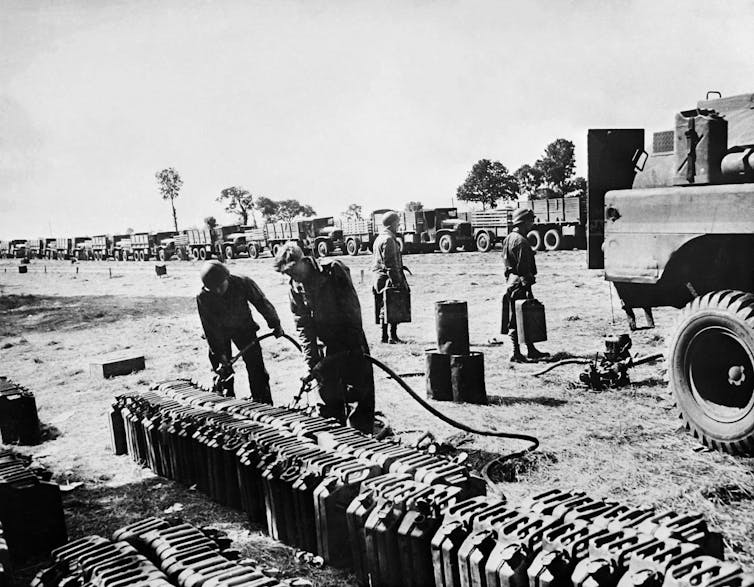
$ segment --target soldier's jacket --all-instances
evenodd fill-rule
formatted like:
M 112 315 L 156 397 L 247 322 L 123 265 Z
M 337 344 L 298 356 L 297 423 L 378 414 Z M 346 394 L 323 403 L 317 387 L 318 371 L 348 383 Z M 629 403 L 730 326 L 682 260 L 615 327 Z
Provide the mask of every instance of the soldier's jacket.
M 372 270 L 374 274 L 374 282 L 375 290 L 384 286 L 384 282 L 389 278 L 394 287 L 404 287 L 407 285 L 403 269 L 403 263 L 401 250 L 394 233 L 387 227 L 382 230 L 375 240 L 372 247 L 373 251 L 373 255 Z
M 317 344 L 317 338 L 326 346 L 334 345 L 340 348 L 359 349 L 368 352 L 362 326 L 362 318 L 359 300 L 351 279 L 348 267 L 338 260 L 321 266 L 313 258 L 305 257 L 305 262 L 312 264 L 315 269 L 313 277 L 305 284 L 291 279 L 289 295 L 291 308 L 304 352 L 305 358 L 310 369 L 318 363 L 321 357 Z
M 204 289 L 196 297 L 198 310 L 200 318 L 210 350 L 217 355 L 223 354 L 225 347 L 233 332 L 238 330 L 251 328 L 255 331 L 259 329 L 252 316 L 249 306 L 250 302 L 264 318 L 270 328 L 274 330 L 280 327 L 280 320 L 274 307 L 264 295 L 255 282 L 250 278 L 243 276 L 230 275 L 228 288 L 225 294 L 221 296 Z
M 537 271 L 534 252 L 526 237 L 516 231 L 512 231 L 505 239 L 503 243 L 503 257 L 505 269 L 505 276 L 508 283 L 508 288 L 516 284 L 530 287 L 535 282 L 535 278 Z

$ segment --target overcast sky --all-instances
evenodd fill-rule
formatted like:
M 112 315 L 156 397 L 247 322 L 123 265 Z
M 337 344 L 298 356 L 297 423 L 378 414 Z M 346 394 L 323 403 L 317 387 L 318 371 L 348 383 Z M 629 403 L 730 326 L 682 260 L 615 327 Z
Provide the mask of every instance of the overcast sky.
M 221 189 L 235 184 L 274 199 L 295 198 L 312 205 L 320 215 L 337 215 L 353 202 L 366 208 L 401 207 L 410 199 L 430 205 L 448 205 L 472 164 L 480 158 L 498 159 L 511 170 L 535 161 L 549 142 L 562 136 L 575 142 L 578 174 L 586 175 L 586 132 L 589 127 L 641 127 L 653 131 L 671 128 L 675 111 L 691 108 L 713 88 L 727 95 L 754 92 L 752 25 L 754 2 L 650 1 L 335 1 L 74 1 L 0 0 L 0 239 L 171 228 L 170 205 L 159 198 L 154 173 L 173 165 L 185 180 L 177 205 L 180 228 L 201 224 L 203 217 L 214 214 L 223 224 L 232 221 L 214 200 Z

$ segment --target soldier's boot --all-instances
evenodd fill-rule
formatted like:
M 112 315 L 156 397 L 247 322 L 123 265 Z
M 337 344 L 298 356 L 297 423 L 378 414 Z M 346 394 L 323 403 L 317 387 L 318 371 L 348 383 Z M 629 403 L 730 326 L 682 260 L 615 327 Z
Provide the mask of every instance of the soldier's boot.
M 510 358 L 510 362 L 519 363 L 527 363 L 528 361 L 526 357 L 522 354 L 518 340 L 517 332 L 514 328 L 511 332 L 510 337 L 513 349 L 513 352 Z
M 383 323 L 381 326 L 382 327 L 382 331 L 381 342 L 383 343 L 387 343 L 388 341 L 388 325 Z
M 527 358 L 531 361 L 536 361 L 542 359 L 549 358 L 551 353 L 540 351 L 531 343 L 527 343 Z
M 647 324 L 647 328 L 654 328 L 655 326 L 652 310 L 650 307 L 645 307 L 644 310 L 646 320 Z
M 397 333 L 397 324 L 390 324 L 390 334 L 389 341 L 387 341 L 391 344 L 396 344 L 404 342 L 402 340 L 398 338 Z

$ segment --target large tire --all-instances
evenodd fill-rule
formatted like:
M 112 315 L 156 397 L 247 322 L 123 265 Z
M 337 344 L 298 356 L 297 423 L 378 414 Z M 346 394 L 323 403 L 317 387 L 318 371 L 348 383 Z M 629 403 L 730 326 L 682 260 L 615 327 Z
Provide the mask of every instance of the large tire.
M 456 248 L 456 244 L 455 239 L 452 234 L 443 234 L 438 241 L 438 247 L 442 253 L 450 253 L 455 252 Z
M 691 433 L 707 446 L 735 454 L 754 454 L 754 295 L 739 291 L 727 290 L 707 294 L 695 299 L 686 306 L 668 348 L 668 376 L 671 390 L 683 420 Z
M 250 244 L 247 249 L 249 258 L 252 259 L 257 259 L 259 255 L 259 251 L 257 246 L 254 244 Z
M 485 253 L 491 250 L 494 246 L 494 242 L 489 233 L 485 231 L 481 231 L 476 237 L 475 242 L 477 251 Z
M 207 259 L 207 252 L 205 248 L 201 246 L 198 250 L 199 259 L 203 261 Z
M 322 258 L 327 257 L 330 251 L 330 248 L 327 241 L 322 240 L 316 243 L 316 252 L 318 257 Z
M 556 251 L 562 249 L 562 234 L 560 230 L 556 228 L 549 228 L 545 233 L 543 238 L 544 246 L 547 251 Z
M 361 248 L 361 243 L 356 239 L 348 239 L 346 242 L 346 251 L 348 255 L 353 256 L 357 256 Z
M 398 244 L 399 250 L 402 254 L 403 253 L 405 249 L 405 245 L 404 241 L 402 237 L 396 237 L 396 240 Z
M 273 245 L 271 251 L 273 257 L 277 257 L 279 251 L 282 245 L 276 243 L 276 244 Z
M 229 245 L 224 248 L 224 254 L 226 259 L 233 259 L 234 257 L 234 251 L 232 246 Z
M 532 229 L 526 236 L 532 248 L 536 251 L 540 251 L 544 249 L 544 245 L 542 235 L 538 230 Z
M 158 253 L 158 257 L 159 261 L 163 262 L 166 261 L 166 257 L 165 250 L 163 249 L 159 249 Z
M 191 249 L 191 253 L 192 257 L 195 261 L 200 259 L 200 255 L 199 248 L 195 247 Z

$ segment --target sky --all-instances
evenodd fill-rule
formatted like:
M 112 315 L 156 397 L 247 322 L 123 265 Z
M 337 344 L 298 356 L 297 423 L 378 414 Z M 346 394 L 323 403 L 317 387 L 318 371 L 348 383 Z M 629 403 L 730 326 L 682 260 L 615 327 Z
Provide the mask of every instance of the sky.
M 586 135 L 589 128 L 646 128 L 649 133 L 672 128 L 674 112 L 691 108 L 711 89 L 729 95 L 754 92 L 751 25 L 754 20 L 754 2 L 733 0 L 720 4 L 699 1 L 491 0 L 450 1 L 240 0 L 215 1 L 0 0 L 0 239 L 87 235 L 172 228 L 170 205 L 159 196 L 154 173 L 172 165 L 185 181 L 176 203 L 179 228 L 198 227 L 209 214 L 230 225 L 234 220 L 215 199 L 223 188 L 236 185 L 272 199 L 294 198 L 312 205 L 319 215 L 338 215 L 353 202 L 370 209 L 402 206 L 411 199 L 429 206 L 448 206 L 472 165 L 482 157 L 500 161 L 511 171 L 540 157 L 546 145 L 559 137 L 575 142 L 578 175 L 586 175 Z

